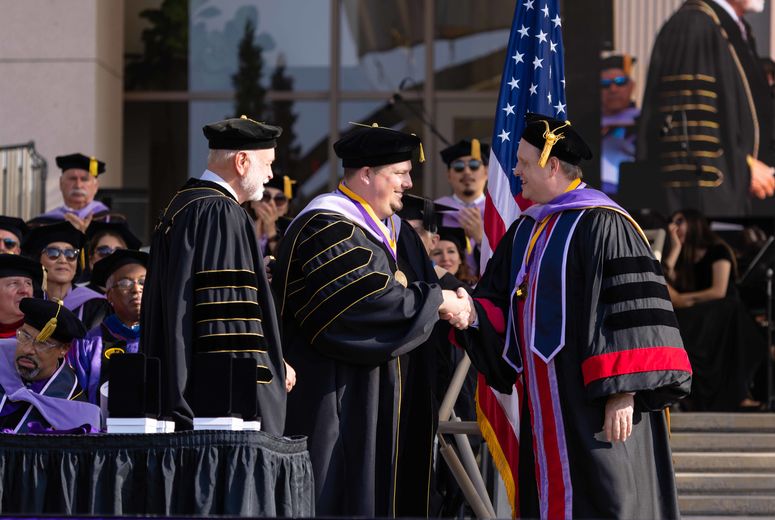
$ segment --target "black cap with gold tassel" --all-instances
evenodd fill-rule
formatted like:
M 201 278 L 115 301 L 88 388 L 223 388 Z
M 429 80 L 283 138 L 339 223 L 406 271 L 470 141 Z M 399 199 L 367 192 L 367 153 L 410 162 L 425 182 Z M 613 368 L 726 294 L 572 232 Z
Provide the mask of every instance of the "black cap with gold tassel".
M 414 135 L 379 126 L 376 122 L 370 126 L 357 123 L 351 123 L 358 127 L 346 134 L 334 144 L 334 151 L 342 160 L 343 168 L 360 168 L 366 166 L 377 166 L 407 161 L 411 161 L 415 150 L 419 148 L 420 152 L 419 161 L 423 163 L 425 159 L 420 138 Z
M 549 157 L 553 156 L 572 165 L 577 165 L 583 160 L 592 159 L 592 153 L 589 147 L 571 125 L 570 121 L 560 120 L 538 114 L 529 113 L 525 115 L 526 125 L 522 135 L 523 139 L 540 150 L 539 167 L 545 167 Z
M 68 343 L 77 338 L 83 338 L 87 332 L 82 322 L 72 312 L 62 305 L 62 303 L 34 298 L 23 298 L 18 306 L 24 315 L 24 322 L 39 331 L 35 339 L 40 342 L 46 341 L 50 338 L 63 343 Z

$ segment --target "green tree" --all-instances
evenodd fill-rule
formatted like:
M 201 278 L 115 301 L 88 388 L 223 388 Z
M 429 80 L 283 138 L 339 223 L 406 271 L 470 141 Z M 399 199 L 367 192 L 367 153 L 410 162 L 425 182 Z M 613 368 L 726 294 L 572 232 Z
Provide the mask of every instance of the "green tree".
M 163 0 L 159 8 L 143 10 L 139 16 L 147 20 L 150 25 L 142 31 L 141 37 L 144 45 L 144 53 L 140 56 L 128 56 L 127 60 L 125 80 L 127 89 L 185 90 L 188 86 L 188 68 L 189 20 L 187 0 Z
M 297 170 L 301 148 L 296 141 L 294 126 L 298 116 L 293 111 L 293 101 L 274 99 L 271 104 L 271 123 L 283 127 L 283 132 L 278 141 L 275 162 L 280 172 L 296 178 L 298 174 Z M 293 79 L 287 75 L 284 57 L 280 55 L 274 72 L 271 78 L 271 90 L 278 92 L 293 90 Z
M 252 20 L 248 19 L 245 24 L 243 36 L 239 43 L 238 58 L 238 71 L 231 77 L 235 92 L 234 116 L 238 117 L 244 114 L 253 119 L 261 120 L 265 117 L 266 105 L 265 101 L 266 89 L 261 86 L 261 80 L 263 65 L 262 48 L 254 43 L 255 35 L 255 26 Z

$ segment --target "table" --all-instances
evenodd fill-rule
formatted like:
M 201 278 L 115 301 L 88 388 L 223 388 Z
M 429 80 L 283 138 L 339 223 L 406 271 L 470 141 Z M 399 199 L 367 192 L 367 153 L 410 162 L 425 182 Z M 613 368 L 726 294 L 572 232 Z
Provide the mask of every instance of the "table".
M 277 438 L 262 432 L 204 431 L 185 431 L 168 434 L 24 435 L 0 434 L 0 513 L 78 515 L 220 515 L 307 517 L 314 516 L 314 478 L 305 438 Z

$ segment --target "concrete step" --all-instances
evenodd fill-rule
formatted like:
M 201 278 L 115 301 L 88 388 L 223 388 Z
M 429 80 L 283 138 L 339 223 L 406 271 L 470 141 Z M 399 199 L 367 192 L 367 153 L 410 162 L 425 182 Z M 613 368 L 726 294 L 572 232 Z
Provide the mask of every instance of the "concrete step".
M 722 433 L 699 433 L 684 432 L 671 434 L 670 442 L 673 453 L 688 452 L 775 452 L 775 433 L 742 433 L 738 434 Z
M 690 473 L 676 472 L 676 486 L 680 495 L 715 495 L 721 493 L 728 495 L 760 495 L 764 494 L 775 497 L 775 472 L 771 473 Z
M 729 495 L 706 496 L 698 495 L 691 496 L 687 495 L 679 495 L 678 500 L 682 516 L 712 516 L 716 517 L 725 515 L 732 516 L 768 516 L 775 515 L 775 496 L 751 496 Z
M 671 418 L 671 430 L 676 433 L 681 432 L 765 432 L 775 433 L 775 413 L 672 413 Z
M 718 452 L 714 453 L 696 452 L 680 452 L 672 454 L 676 473 L 697 472 L 751 473 L 762 472 L 775 473 L 775 453 L 730 453 Z

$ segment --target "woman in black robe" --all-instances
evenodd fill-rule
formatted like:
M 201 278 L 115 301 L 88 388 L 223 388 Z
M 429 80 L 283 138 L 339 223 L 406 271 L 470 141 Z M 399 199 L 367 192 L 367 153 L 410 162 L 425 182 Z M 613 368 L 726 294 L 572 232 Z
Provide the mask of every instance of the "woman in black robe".
M 672 217 L 669 227 L 671 247 L 663 262 L 670 293 L 679 323 L 682 335 L 694 372 L 691 397 L 685 406 L 699 411 L 714 410 L 756 409 L 762 404 L 750 398 L 750 384 L 756 370 L 764 358 L 765 346 L 764 338 L 738 294 L 735 283 L 737 269 L 735 255 L 729 246 L 711 230 L 707 219 L 696 210 L 687 209 L 676 212 Z

